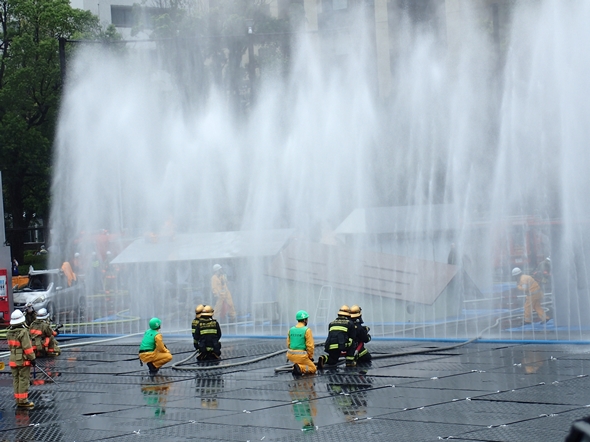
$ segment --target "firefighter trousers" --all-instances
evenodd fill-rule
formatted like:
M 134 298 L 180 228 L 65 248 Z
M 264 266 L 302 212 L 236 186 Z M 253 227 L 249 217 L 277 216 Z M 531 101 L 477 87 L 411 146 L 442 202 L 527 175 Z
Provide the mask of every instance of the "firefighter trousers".
M 315 374 L 317 370 L 315 363 L 309 358 L 306 350 L 295 350 L 289 349 L 287 352 L 287 359 L 294 364 L 296 364 L 300 367 L 302 374 Z
M 541 290 L 526 296 L 524 306 L 524 322 L 532 322 L 532 315 L 533 309 L 537 314 L 542 322 L 548 319 L 546 314 L 541 304 L 544 294 Z
M 16 367 L 11 367 L 11 370 L 13 378 L 13 382 L 14 396 L 16 400 L 17 404 L 24 403 L 28 403 L 28 392 L 30 384 L 30 373 L 31 369 L 30 366 L 18 366 Z
M 164 365 L 172 360 L 174 358 L 170 352 L 163 352 L 151 351 L 149 352 L 145 352 L 139 353 L 139 357 L 142 362 L 146 364 L 150 362 L 153 364 L 156 369 L 158 369 Z

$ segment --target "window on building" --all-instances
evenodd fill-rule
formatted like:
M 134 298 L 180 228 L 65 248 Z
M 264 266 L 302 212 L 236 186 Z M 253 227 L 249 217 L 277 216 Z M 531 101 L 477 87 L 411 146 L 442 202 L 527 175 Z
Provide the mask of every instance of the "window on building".
M 117 27 L 133 27 L 133 15 L 131 6 L 125 6 L 111 5 L 111 23 Z

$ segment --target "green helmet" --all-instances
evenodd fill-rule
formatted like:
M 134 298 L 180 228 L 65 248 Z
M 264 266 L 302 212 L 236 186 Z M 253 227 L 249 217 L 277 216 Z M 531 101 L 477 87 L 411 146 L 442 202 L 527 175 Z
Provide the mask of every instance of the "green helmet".
M 309 318 L 309 315 L 306 311 L 302 310 L 301 310 L 296 313 L 296 319 L 299 321 Z
M 149 325 L 152 330 L 156 330 L 160 328 L 161 326 L 161 320 L 157 318 L 153 318 L 149 320 Z

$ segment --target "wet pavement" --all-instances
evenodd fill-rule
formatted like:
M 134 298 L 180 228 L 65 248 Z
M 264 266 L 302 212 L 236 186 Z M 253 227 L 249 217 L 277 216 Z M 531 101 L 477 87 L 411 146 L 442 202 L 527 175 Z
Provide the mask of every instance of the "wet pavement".
M 590 415 L 590 344 L 471 343 L 454 349 L 453 343 L 418 341 L 373 341 L 367 346 L 378 358 L 368 366 L 327 369 L 315 376 L 295 378 L 291 373 L 276 373 L 274 368 L 285 364 L 284 356 L 274 356 L 246 365 L 221 367 L 261 357 L 283 349 L 284 339 L 224 339 L 222 349 L 224 360 L 212 370 L 176 370 L 168 366 L 151 378 L 136 358 L 140 337 L 82 345 L 83 340 L 68 343 L 59 359 L 40 360 L 39 365 L 55 382 L 36 369 L 30 394 L 36 409 L 17 412 L 12 395 L 12 380 L 8 368 L 0 372 L 0 441 L 184 441 L 188 440 L 259 441 L 435 441 L 449 439 L 460 441 L 564 441 L 573 421 Z M 176 364 L 193 353 L 190 339 L 164 337 Z M 427 354 L 400 354 L 429 349 Z M 181 367 L 197 367 L 192 359 Z

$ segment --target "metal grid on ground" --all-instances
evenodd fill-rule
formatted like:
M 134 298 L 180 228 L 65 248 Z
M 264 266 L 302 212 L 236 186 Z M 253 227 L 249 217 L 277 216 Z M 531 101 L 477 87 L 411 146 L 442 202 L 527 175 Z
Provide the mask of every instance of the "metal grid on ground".
M 564 440 L 574 420 L 590 413 L 582 404 L 590 387 L 590 377 L 571 377 L 576 370 L 586 370 L 590 345 L 532 345 L 475 343 L 449 350 L 442 350 L 424 355 L 410 355 L 373 360 L 371 365 L 349 369 L 340 366 L 311 377 L 296 378 L 289 373 L 274 373 L 274 367 L 285 364 L 284 356 L 270 358 L 254 364 L 224 369 L 223 364 L 251 359 L 283 349 L 284 340 L 243 339 L 223 343 L 223 363 L 212 371 L 177 371 L 167 366 L 156 376 L 148 376 L 146 367 L 140 367 L 136 355 L 139 338 L 135 342 L 95 344 L 68 349 L 57 359 L 43 361 L 43 367 L 62 375 L 56 377 L 57 384 L 38 377 L 29 394 L 37 405 L 33 411 L 15 413 L 10 372 L 0 375 L 0 407 L 3 414 L 0 439 L 89 441 L 100 440 L 136 440 L 179 441 L 203 439 L 216 440 L 280 440 L 285 441 L 364 440 L 397 440 L 428 441 L 452 436 L 458 440 L 518 440 L 521 434 L 534 434 L 529 428 L 548 429 L 535 440 Z M 439 344 L 374 341 L 367 348 L 389 354 L 420 348 L 435 349 Z M 191 340 L 165 339 L 177 362 L 193 353 Z M 527 373 L 521 365 L 523 357 L 544 363 L 537 373 Z M 537 403 L 544 390 L 555 393 L 554 404 Z M 314 431 L 302 432 L 306 419 L 312 419 Z M 486 426 L 508 424 L 502 432 Z M 539 384 L 548 380 L 559 380 L 560 384 Z

